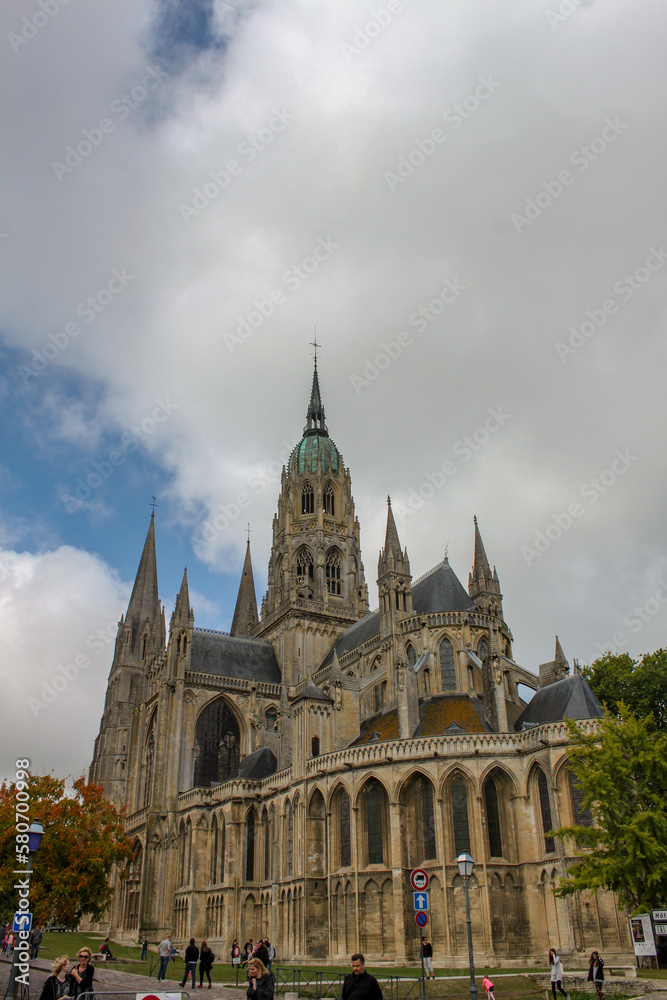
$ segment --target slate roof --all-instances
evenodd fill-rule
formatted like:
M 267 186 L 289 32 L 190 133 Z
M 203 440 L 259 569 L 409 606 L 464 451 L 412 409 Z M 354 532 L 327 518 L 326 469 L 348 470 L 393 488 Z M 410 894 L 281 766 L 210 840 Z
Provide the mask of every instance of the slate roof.
M 260 639 L 235 636 L 194 628 L 192 638 L 190 670 L 214 675 L 262 681 L 270 683 L 281 683 L 281 671 L 270 642 Z
M 446 558 L 443 562 L 436 566 L 422 577 L 412 587 L 413 607 L 415 614 L 473 610 L 475 605 L 458 579 Z M 361 645 L 369 639 L 380 634 L 380 620 L 379 611 L 375 611 L 348 628 L 338 640 L 334 647 L 339 658 Z M 330 664 L 333 659 L 333 648 L 324 660 L 322 666 Z
M 600 717 L 605 713 L 603 707 L 587 683 L 578 672 L 564 679 L 545 686 L 537 691 L 530 702 L 516 721 L 515 727 L 517 731 L 537 725 L 562 721 L 566 718 L 575 719 L 584 719 Z
M 294 703 L 303 699 L 316 700 L 332 703 L 333 699 L 321 690 L 311 681 L 306 687 L 296 698 Z
M 275 756 L 267 746 L 254 751 L 242 759 L 238 770 L 235 777 L 253 780 L 260 780 L 276 772 L 277 768 L 277 760 Z

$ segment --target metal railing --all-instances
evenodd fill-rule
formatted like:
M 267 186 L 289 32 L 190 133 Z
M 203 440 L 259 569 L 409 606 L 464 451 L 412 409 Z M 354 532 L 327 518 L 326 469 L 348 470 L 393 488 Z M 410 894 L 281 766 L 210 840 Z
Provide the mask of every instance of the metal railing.
M 308 969 L 292 968 L 281 969 L 273 966 L 272 971 L 276 978 L 275 994 L 296 993 L 300 997 L 306 997 L 312 1000 L 341 1000 L 344 979 L 347 973 L 330 973 Z M 418 977 L 381 976 L 376 976 L 385 1000 L 421 1000 L 425 994 L 424 978 Z

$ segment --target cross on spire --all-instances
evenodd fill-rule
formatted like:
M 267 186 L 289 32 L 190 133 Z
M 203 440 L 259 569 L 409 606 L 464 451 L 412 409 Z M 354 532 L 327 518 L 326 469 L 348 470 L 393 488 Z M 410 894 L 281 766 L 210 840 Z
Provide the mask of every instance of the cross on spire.
M 248 521 L 246 531 L 247 531 L 248 539 L 247 539 L 249 544 L 251 531 L 250 525 L 250 521 L 249 523 Z
M 314 357 L 315 367 L 317 367 L 317 349 L 322 346 L 317 342 L 316 337 L 316 326 L 314 329 L 314 341 L 310 342 L 314 349 Z
M 159 506 L 157 502 L 154 494 L 152 498 L 152 502 L 148 505 L 152 507 L 152 516 L 154 516 L 155 510 L 155 508 Z

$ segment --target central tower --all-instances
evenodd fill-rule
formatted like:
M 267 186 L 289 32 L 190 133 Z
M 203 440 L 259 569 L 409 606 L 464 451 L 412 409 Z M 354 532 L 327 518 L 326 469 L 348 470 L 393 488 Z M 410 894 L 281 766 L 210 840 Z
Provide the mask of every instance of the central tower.
M 342 632 L 368 612 L 368 593 L 361 559 L 359 522 L 356 517 L 349 473 L 327 429 L 315 357 L 312 387 L 302 439 L 290 455 L 287 467 L 283 467 L 277 512 L 273 520 L 273 541 L 268 570 L 268 589 L 262 604 L 261 620 L 252 633 L 270 640 L 283 667 L 283 681 L 291 687 L 311 677 Z

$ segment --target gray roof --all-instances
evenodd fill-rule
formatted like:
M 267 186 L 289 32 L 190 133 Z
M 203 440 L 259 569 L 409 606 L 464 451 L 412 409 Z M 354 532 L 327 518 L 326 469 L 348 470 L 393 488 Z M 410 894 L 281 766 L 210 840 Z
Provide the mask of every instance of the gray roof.
M 241 762 L 235 777 L 253 780 L 260 780 L 276 772 L 277 768 L 277 759 L 271 750 L 267 746 L 256 750 L 244 757 Z
M 426 574 L 412 586 L 412 600 L 414 612 L 418 614 L 452 611 L 465 611 L 474 609 L 475 605 L 449 564 L 448 559 L 446 559 Z
M 516 721 L 515 727 L 517 731 L 537 725 L 562 721 L 566 718 L 575 719 L 584 719 L 600 717 L 605 713 L 603 707 L 587 683 L 578 672 L 571 676 L 540 688 Z
M 296 697 L 295 702 L 303 699 L 316 700 L 330 702 L 334 701 L 331 697 L 327 695 L 321 690 L 311 681 L 301 693 Z
M 194 628 L 192 638 L 190 671 L 274 683 L 281 683 L 281 671 L 271 644 L 266 640 L 235 636 Z
M 323 665 L 332 663 L 334 648 L 339 659 L 345 654 L 361 645 L 369 639 L 380 634 L 380 621 L 379 610 L 371 614 L 367 615 L 351 626 L 343 633 L 327 656 Z

